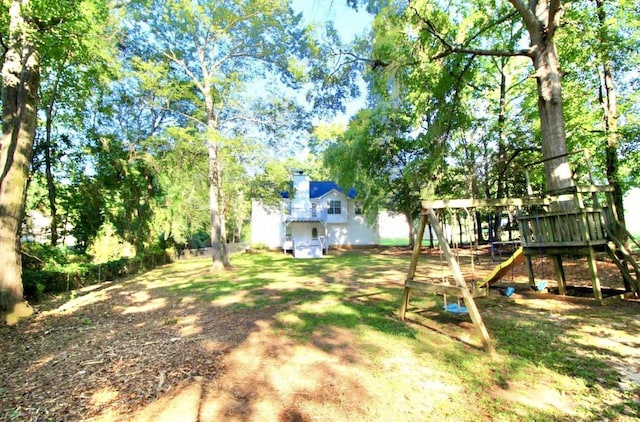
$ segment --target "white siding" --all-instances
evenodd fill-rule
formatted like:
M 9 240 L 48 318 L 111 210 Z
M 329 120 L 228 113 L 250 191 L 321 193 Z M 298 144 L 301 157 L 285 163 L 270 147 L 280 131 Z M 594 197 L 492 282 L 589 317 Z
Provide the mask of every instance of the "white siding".
M 332 246 L 341 246 L 345 247 L 378 245 L 380 242 L 377 221 L 371 227 L 367 222 L 363 215 L 355 215 L 355 201 L 342 196 L 344 204 L 343 207 L 346 208 L 346 213 L 349 217 L 348 222 L 341 224 L 328 224 L 329 238 L 329 244 Z
M 334 190 L 333 190 L 318 199 L 319 206 L 323 207 L 328 209 L 330 201 L 340 201 L 341 207 L 340 214 L 329 214 L 327 211 L 327 223 L 347 223 L 348 219 L 349 219 L 348 198 L 344 195 Z
M 636 237 L 640 233 L 640 219 L 635 216 L 635 212 L 637 212 L 640 208 L 640 188 L 633 188 L 626 193 L 624 197 L 624 205 L 626 225 L 628 230 Z
M 321 223 L 292 223 L 288 226 L 291 230 L 291 236 L 294 240 L 296 244 L 301 243 L 309 243 L 312 239 L 312 234 L 313 228 L 317 228 L 318 237 L 325 236 L 325 229 Z
M 344 247 L 378 245 L 380 241 L 377 221 L 370 227 L 363 215 L 355 215 L 355 201 L 337 191 L 333 190 L 317 200 L 318 208 L 325 208 L 330 200 L 339 200 L 341 204 L 341 214 L 327 215 L 327 225 L 328 245 L 333 246 L 340 246 Z M 284 229 L 283 218 L 279 208 L 267 208 L 258 201 L 253 200 L 252 206 L 251 244 L 255 246 L 262 245 L 272 248 L 280 248 L 283 244 Z M 325 237 L 325 228 L 321 222 L 294 222 L 287 226 L 295 245 L 306 245 L 310 246 L 313 242 L 312 236 L 313 228 L 317 229 L 318 237 Z
M 392 213 L 388 211 L 381 211 L 379 215 L 379 225 L 380 229 L 379 232 L 381 237 L 386 238 L 404 238 L 408 239 L 409 235 L 409 227 L 406 218 L 403 214 L 396 213 Z M 428 229 L 425 234 L 428 236 Z
M 255 247 L 263 245 L 269 248 L 277 248 L 282 245 L 283 237 L 283 233 L 282 216 L 279 209 L 275 207 L 265 207 L 260 201 L 252 200 L 252 207 L 251 236 L 251 245 Z
M 378 223 L 377 219 L 370 226 L 364 215 L 355 215 L 355 200 L 348 200 L 348 212 L 351 217 L 347 226 L 348 236 L 350 242 L 350 246 L 373 245 L 379 245 L 380 241 Z

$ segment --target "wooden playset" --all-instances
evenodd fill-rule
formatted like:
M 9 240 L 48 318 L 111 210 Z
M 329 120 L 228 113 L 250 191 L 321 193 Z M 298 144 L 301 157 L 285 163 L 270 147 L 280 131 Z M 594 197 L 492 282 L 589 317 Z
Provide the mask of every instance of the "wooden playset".
M 532 257 L 545 256 L 552 260 L 559 296 L 567 295 L 567 286 L 562 257 L 583 256 L 587 258 L 594 299 L 599 304 L 605 303 L 596 264 L 597 254 L 605 254 L 618 266 L 626 289 L 623 296 L 638 296 L 640 289 L 640 267 L 627 246 L 620 238 L 625 237 L 639 245 L 616 216 L 612 187 L 607 185 L 596 185 L 592 179 L 589 186 L 574 186 L 552 195 L 497 199 L 457 199 L 423 200 L 420 222 L 408 274 L 404 284 L 404 292 L 400 308 L 400 319 L 405 318 L 412 291 L 419 290 L 458 298 L 458 304 L 447 305 L 445 300 L 445 310 L 468 313 L 487 352 L 493 352 L 490 338 L 474 299 L 480 287 L 487 287 L 505 275 L 511 267 L 524 258 L 531 288 L 537 290 Z M 521 246 L 510 258 L 498 265 L 491 275 L 480 283 L 469 284 L 465 279 L 457 260 L 449 245 L 450 240 L 445 234 L 445 225 L 438 216 L 455 213 L 464 210 L 467 216 L 475 215 L 476 210 L 492 210 L 496 212 L 507 208 L 515 209 Z M 417 275 L 425 230 L 428 224 L 436 234 L 442 255 L 452 274 L 453 282 Z M 473 248 L 471 237 L 468 241 Z

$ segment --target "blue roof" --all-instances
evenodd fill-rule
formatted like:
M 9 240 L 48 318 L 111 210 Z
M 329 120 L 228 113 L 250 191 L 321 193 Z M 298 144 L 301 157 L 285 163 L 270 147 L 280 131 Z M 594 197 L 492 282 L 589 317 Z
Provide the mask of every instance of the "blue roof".
M 321 197 L 333 190 L 343 193 L 343 189 L 338 186 L 335 182 L 331 181 L 310 181 L 309 184 L 310 195 L 310 199 L 313 199 Z M 348 191 L 347 195 L 350 199 L 354 199 L 356 195 L 356 190 L 352 188 Z M 289 192 L 281 192 L 282 197 L 286 199 L 290 197 Z

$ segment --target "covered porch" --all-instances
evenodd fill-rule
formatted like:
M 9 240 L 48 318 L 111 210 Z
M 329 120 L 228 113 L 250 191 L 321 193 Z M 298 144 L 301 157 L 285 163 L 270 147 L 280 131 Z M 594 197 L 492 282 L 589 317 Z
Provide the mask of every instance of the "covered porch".
M 282 247 L 283 253 L 291 252 L 295 258 L 318 258 L 329 253 L 328 229 L 328 225 L 325 219 L 320 216 L 306 216 L 296 215 L 294 216 L 286 216 L 283 226 L 283 240 Z

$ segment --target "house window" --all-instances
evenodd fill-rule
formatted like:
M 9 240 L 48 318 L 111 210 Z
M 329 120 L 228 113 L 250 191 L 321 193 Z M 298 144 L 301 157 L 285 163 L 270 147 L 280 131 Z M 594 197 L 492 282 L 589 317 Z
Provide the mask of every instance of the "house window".
M 317 205 L 316 203 L 312 203 L 311 205 L 312 209 L 311 210 L 312 216 L 313 218 L 317 217 Z
M 315 228 L 312 228 L 312 239 L 317 239 L 318 237 L 318 232 L 317 228 L 313 227 Z
M 330 200 L 328 204 L 327 214 L 341 214 L 341 201 L 337 200 Z
M 363 213 L 363 207 L 362 203 L 356 203 L 354 207 L 354 211 L 355 215 L 362 215 Z

